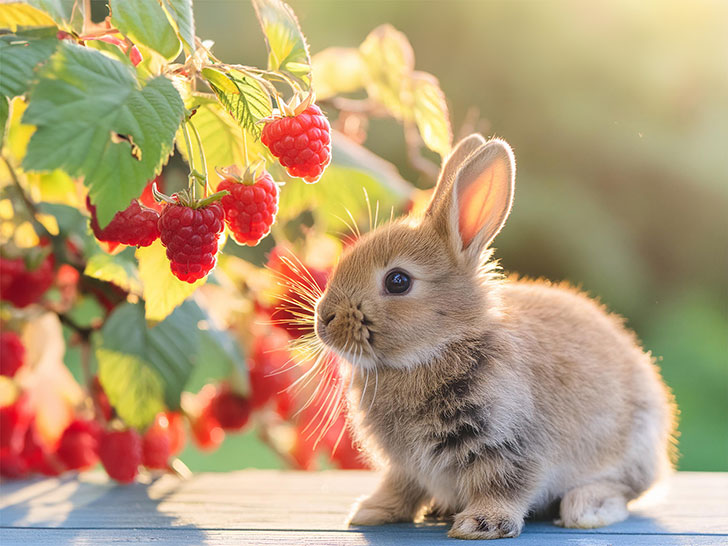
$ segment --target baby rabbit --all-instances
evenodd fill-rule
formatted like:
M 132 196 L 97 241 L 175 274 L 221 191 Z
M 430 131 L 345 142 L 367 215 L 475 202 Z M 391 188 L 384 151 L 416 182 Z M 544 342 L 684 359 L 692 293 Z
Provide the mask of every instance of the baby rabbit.
M 355 433 L 369 454 L 383 467 L 383 480 L 374 494 L 357 504 L 349 521 L 352 526 L 412 521 L 429 508 L 433 513 L 455 517 L 449 536 L 468 540 L 519 536 L 527 514 L 541 512 L 560 501 L 560 526 L 587 528 L 607 525 L 627 518 L 627 502 L 645 492 L 670 465 L 670 450 L 676 410 L 651 356 L 643 351 L 620 317 L 609 314 L 603 306 L 564 284 L 500 278 L 488 247 L 507 219 L 513 201 L 515 166 L 512 150 L 505 141 L 472 135 L 460 142 L 445 162 L 429 207 L 421 219 L 407 218 L 387 224 L 365 235 L 343 256 L 316 307 L 315 330 L 321 341 L 351 365 L 350 399 Z

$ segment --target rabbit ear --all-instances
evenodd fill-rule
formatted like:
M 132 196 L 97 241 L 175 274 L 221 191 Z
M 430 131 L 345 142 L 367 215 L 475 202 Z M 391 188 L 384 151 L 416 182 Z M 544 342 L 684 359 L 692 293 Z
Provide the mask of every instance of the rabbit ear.
M 465 161 L 480 147 L 486 143 L 485 139 L 479 134 L 473 133 L 459 142 L 444 161 L 436 187 L 428 207 L 428 212 L 433 210 L 442 197 L 449 189 L 457 174 L 458 170 Z
M 476 259 L 498 233 L 504 224 L 512 206 L 515 172 L 515 161 L 510 146 L 504 141 L 493 138 L 470 155 L 458 170 L 455 179 L 434 209 L 431 214 L 436 223 L 445 230 L 458 251 Z

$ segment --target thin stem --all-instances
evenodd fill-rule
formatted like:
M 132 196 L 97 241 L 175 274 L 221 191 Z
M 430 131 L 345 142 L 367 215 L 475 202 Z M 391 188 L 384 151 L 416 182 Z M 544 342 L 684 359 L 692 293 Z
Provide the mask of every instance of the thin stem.
M 193 123 L 191 119 L 187 122 L 192 129 L 192 131 L 195 136 L 196 142 L 198 147 L 202 165 L 202 173 L 204 176 L 204 195 L 207 196 L 208 192 L 208 172 L 205 154 L 199 132 Z
M 243 151 L 245 167 L 247 168 L 249 164 L 249 160 L 247 144 L 247 135 L 245 127 L 241 127 L 241 131 L 243 142 Z
M 53 236 L 40 221 L 38 221 L 36 217 L 37 211 L 35 204 L 30 200 L 22 186 L 15 170 L 11 164 L 5 156 L 1 156 L 6 166 L 18 193 L 26 208 L 32 224 L 35 229 L 41 236 L 46 237 L 52 240 Z
M 194 156 L 194 152 L 192 148 L 191 141 L 188 128 L 188 121 L 183 122 L 183 133 L 184 135 L 186 148 L 188 152 L 188 157 L 190 169 L 189 182 L 193 199 L 196 199 L 196 190 L 197 182 L 196 177 L 194 173 L 196 172 Z

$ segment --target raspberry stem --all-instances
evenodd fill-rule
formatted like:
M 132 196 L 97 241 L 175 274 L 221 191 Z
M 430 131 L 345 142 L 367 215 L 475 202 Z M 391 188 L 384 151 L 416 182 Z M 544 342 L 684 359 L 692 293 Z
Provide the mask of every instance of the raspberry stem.
M 201 139 L 199 132 L 195 126 L 190 118 L 187 122 L 191 128 L 196 140 L 198 147 L 202 164 L 202 170 L 204 174 L 202 181 L 204 185 L 204 195 L 207 196 L 208 192 L 208 187 L 207 172 L 208 174 L 206 159 Z M 194 173 L 199 174 L 197 171 Z

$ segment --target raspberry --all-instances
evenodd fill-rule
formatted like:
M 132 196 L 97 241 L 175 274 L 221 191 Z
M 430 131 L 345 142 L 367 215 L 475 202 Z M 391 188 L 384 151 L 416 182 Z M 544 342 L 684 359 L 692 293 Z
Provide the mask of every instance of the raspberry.
M 216 449 L 223 441 L 225 437 L 225 433 L 217 419 L 213 416 L 211 408 L 212 401 L 215 396 L 217 391 L 215 387 L 210 384 L 202 388 L 195 398 L 195 404 L 199 408 L 197 416 L 191 423 L 191 427 L 193 438 L 199 449 L 206 451 L 210 451 Z
M 218 186 L 218 191 L 227 190 L 231 193 L 220 200 L 225 213 L 225 220 L 236 242 L 242 245 L 255 246 L 269 233 L 278 209 L 279 189 L 269 174 L 265 171 L 253 184 L 241 183 L 232 178 L 225 178 Z
M 158 222 L 159 214 L 154 210 L 142 207 L 136 199 L 132 200 L 130 204 L 125 210 L 117 212 L 111 221 L 105 228 L 101 229 L 96 216 L 96 207 L 92 205 L 87 195 L 86 205 L 91 214 L 90 222 L 94 235 L 98 240 L 110 243 L 114 246 L 119 243 L 134 246 L 146 247 L 152 244 L 159 236 Z
M 252 409 L 259 409 L 280 393 L 284 393 L 289 383 L 288 378 L 280 371 L 291 358 L 285 347 L 287 342 L 285 332 L 274 328 L 270 335 L 255 337 L 252 357 L 249 366 L 249 377 L 251 392 L 249 400 Z
M 64 470 L 63 466 L 55 454 L 49 453 L 33 423 L 32 423 L 27 430 L 25 437 L 24 445 L 21 456 L 31 472 L 38 472 L 47 476 L 57 476 Z
M 312 183 L 318 180 L 331 159 L 330 128 L 328 120 L 316 105 L 311 105 L 300 114 L 293 116 L 283 116 L 267 123 L 262 131 L 261 140 L 286 169 L 291 176 L 303 178 L 307 182 Z
M 142 460 L 142 439 L 134 429 L 128 429 L 123 431 L 108 431 L 103 434 L 100 443 L 99 453 L 101 461 L 108 475 L 119 483 L 131 483 L 136 476 Z
M 102 432 L 100 425 L 94 421 L 76 419 L 70 423 L 63 433 L 59 442 L 57 454 L 62 463 L 70 470 L 83 470 L 91 467 L 97 463 L 99 459 L 99 443 Z
M 183 450 L 186 440 L 186 436 L 183 418 L 180 413 L 168 411 L 157 415 L 153 426 L 157 427 L 165 431 L 170 440 L 170 454 L 175 455 Z
M 0 407 L 0 448 L 8 448 L 12 451 L 18 453 L 22 450 L 26 432 L 33 418 L 33 414 L 29 404 L 29 400 L 26 394 L 21 394 L 14 403 Z
M 25 262 L 22 258 L 12 259 L 0 258 L 0 299 L 8 301 L 17 307 L 22 308 L 38 301 L 53 283 L 54 279 L 54 258 L 52 254 L 48 254 L 38 267 L 32 270 L 27 270 Z
M 13 377 L 19 369 L 23 366 L 25 355 L 25 348 L 19 336 L 13 332 L 2 332 L 0 335 L 0 375 L 9 377 Z
M 163 209 L 158 224 L 161 235 L 162 244 L 167 248 L 166 253 L 170 262 L 172 273 L 181 280 L 192 283 L 206 276 L 215 267 L 219 238 L 224 226 L 223 222 L 224 214 L 222 205 L 217 201 L 209 205 L 195 209 L 182 205 L 168 205 Z
M 233 392 L 227 384 L 223 384 L 218 390 L 210 403 L 210 410 L 212 415 L 218 422 L 223 429 L 229 431 L 237 431 L 243 428 L 247 423 L 249 419 L 251 410 L 251 405 L 248 399 Z
M 161 212 L 163 204 L 155 199 L 152 189 L 154 183 L 156 183 L 158 191 L 163 192 L 165 184 L 164 182 L 164 178 L 161 174 L 148 182 L 139 198 L 139 200 L 142 205 L 155 210 Z
M 171 454 L 171 446 L 170 437 L 167 431 L 155 426 L 151 426 L 142 437 L 142 464 L 146 467 L 152 469 L 166 469 L 168 466 L 168 460 Z
M 20 479 L 26 477 L 29 472 L 28 464 L 24 460 L 21 455 L 8 448 L 0 448 L 0 476 L 13 479 Z

